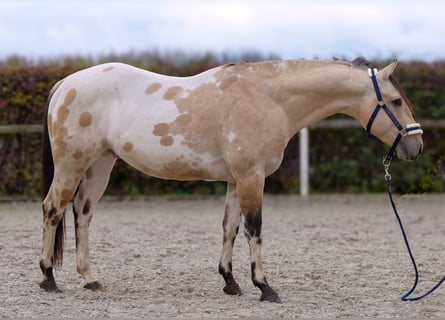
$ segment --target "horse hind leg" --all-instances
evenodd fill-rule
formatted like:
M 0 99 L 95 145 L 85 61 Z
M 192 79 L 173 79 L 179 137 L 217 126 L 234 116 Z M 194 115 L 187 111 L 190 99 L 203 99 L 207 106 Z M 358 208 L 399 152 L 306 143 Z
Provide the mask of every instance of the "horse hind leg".
M 86 281 L 84 288 L 97 291 L 102 289 L 102 285 L 93 275 L 91 271 L 89 252 L 89 241 L 88 230 L 93 214 L 94 209 L 97 203 L 102 196 L 107 186 L 111 172 L 116 161 L 115 157 L 111 155 L 105 155 L 95 161 L 87 171 L 79 186 L 78 190 L 75 196 L 73 204 L 73 208 L 75 228 L 76 246 L 76 257 L 77 271 Z
M 53 274 L 53 267 L 62 265 L 63 258 L 63 245 L 65 233 L 65 210 L 67 205 L 71 200 L 78 185 L 80 178 L 70 178 L 75 175 L 66 174 L 68 172 L 58 172 L 57 169 L 47 195 L 44 200 L 42 205 L 43 213 L 43 238 L 40 265 L 43 275 L 43 281 L 39 284 L 41 288 L 47 291 L 60 291 L 57 286 Z
M 219 265 L 219 272 L 223 277 L 225 281 L 225 286 L 223 290 L 226 294 L 233 295 L 241 295 L 242 292 L 238 284 L 235 280 L 232 273 L 232 258 L 234 242 L 237 235 L 241 218 L 241 213 L 238 198 L 234 184 L 228 183 L 225 204 L 225 211 L 223 223 L 223 230 L 224 232 L 222 250 Z
M 261 231 L 262 223 L 262 204 L 264 184 L 264 176 L 257 173 L 251 173 L 239 178 L 236 185 L 241 211 L 244 218 L 244 232 L 250 248 L 251 266 L 251 275 L 253 284 L 260 289 L 262 293 L 260 300 L 265 301 L 280 303 L 281 301 L 277 293 L 268 283 L 264 274 L 262 263 L 262 253 L 261 255 L 262 243 Z

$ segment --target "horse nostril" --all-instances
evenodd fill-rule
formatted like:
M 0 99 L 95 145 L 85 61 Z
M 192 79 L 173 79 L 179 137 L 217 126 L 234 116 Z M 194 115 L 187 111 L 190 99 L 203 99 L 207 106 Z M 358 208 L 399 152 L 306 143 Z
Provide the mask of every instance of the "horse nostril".
M 418 156 L 419 155 L 422 153 L 423 149 L 423 145 L 420 145 L 418 152 Z

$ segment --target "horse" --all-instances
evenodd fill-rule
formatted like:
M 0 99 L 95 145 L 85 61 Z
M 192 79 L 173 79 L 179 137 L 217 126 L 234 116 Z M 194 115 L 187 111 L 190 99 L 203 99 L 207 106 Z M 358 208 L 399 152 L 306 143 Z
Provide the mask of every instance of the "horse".
M 358 119 L 363 127 L 387 145 L 399 140 L 393 148 L 401 160 L 416 160 L 421 153 L 423 147 L 421 126 L 414 122 L 412 106 L 393 75 L 398 62 L 395 60 L 379 71 L 372 69 L 372 75 L 364 58 L 357 58 L 352 62 L 340 60 L 279 60 L 221 65 L 190 77 L 175 77 L 157 74 L 120 63 L 101 64 L 74 73 L 56 83 L 49 94 L 44 128 L 43 157 L 43 237 L 40 266 L 44 278 L 39 287 L 47 291 L 59 291 L 52 269 L 62 264 L 66 208 L 71 201 L 74 214 L 77 271 L 86 282 L 84 287 L 95 291 L 104 289 L 102 285 L 93 275 L 90 264 L 88 230 L 94 209 L 105 190 L 115 162 L 120 159 L 147 175 L 164 179 L 187 180 L 213 180 L 227 182 L 223 222 L 223 238 L 218 270 L 226 283 L 222 290 L 228 295 L 241 295 L 242 291 L 232 274 L 232 251 L 241 221 L 244 225 L 244 233 L 249 245 L 252 283 L 261 291 L 260 301 L 281 302 L 279 295 L 267 282 L 262 262 L 262 206 L 265 178 L 277 170 L 283 160 L 283 152 L 289 141 L 299 130 L 331 115 L 339 113 Z

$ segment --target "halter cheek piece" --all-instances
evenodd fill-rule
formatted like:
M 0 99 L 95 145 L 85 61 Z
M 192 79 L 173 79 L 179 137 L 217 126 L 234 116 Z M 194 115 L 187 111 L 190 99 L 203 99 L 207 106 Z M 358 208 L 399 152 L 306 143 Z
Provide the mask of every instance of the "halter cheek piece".
M 407 124 L 405 129 L 399 122 L 389 108 L 388 108 L 383 99 L 378 84 L 376 76 L 378 70 L 374 68 L 368 68 L 368 75 L 372 80 L 378 102 L 368 122 L 366 130 L 367 130 L 369 136 L 372 136 L 371 132 L 371 128 L 380 110 L 383 109 L 388 116 L 399 131 L 397 136 L 387 155 L 384 159 L 384 163 L 389 164 L 391 161 L 397 147 L 403 137 L 409 135 L 422 134 L 423 132 L 419 123 Z

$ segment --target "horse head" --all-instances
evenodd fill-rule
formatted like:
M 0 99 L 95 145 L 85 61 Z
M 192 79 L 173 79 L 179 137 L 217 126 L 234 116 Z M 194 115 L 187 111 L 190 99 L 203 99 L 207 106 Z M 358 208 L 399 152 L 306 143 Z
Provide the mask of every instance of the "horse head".
M 392 157 L 392 153 L 397 152 L 397 156 L 401 159 L 406 160 L 414 160 L 418 158 L 422 152 L 423 146 L 422 135 L 423 131 L 418 123 L 415 122 L 413 115 L 413 108 L 393 74 L 398 62 L 394 61 L 383 69 L 379 71 L 369 68 L 368 73 L 370 80 L 366 90 L 365 100 L 360 108 L 360 120 L 362 124 L 367 130 L 369 134 L 377 137 L 387 145 L 392 146 L 390 152 L 390 158 Z

